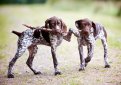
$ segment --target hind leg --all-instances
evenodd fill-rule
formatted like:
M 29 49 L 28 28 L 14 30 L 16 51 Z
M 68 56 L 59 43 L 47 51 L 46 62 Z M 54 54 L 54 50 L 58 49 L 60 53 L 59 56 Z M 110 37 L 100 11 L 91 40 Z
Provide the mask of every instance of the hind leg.
M 30 69 L 34 72 L 35 76 L 37 74 L 41 74 L 41 72 L 38 72 L 32 68 L 32 63 L 35 56 L 37 52 L 38 48 L 36 45 L 30 45 L 32 46 L 28 47 L 29 53 L 29 58 L 28 58 L 26 63 Z
M 107 42 L 105 38 L 103 38 L 101 39 L 104 50 L 104 56 L 105 68 L 110 68 L 110 65 L 108 63 L 108 59 L 107 46 Z
M 17 52 L 16 53 L 13 59 L 9 62 L 8 71 L 8 76 L 7 74 L 8 78 L 14 78 L 14 75 L 12 73 L 12 69 L 15 63 L 19 57 L 21 57 L 24 52 L 25 52 L 26 48 L 27 47 L 22 46 L 24 47 L 18 46 Z

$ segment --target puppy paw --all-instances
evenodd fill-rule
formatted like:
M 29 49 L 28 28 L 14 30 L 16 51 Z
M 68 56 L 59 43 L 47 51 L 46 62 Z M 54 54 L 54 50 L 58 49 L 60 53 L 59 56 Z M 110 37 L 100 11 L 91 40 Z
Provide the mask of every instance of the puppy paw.
M 55 73 L 55 77 L 57 75 L 61 75 L 62 73 L 60 71 L 56 71 Z
M 110 68 L 112 66 L 108 65 L 105 65 L 105 68 Z
M 8 74 L 8 76 L 6 77 L 10 78 L 14 78 L 14 75 L 12 74 Z
M 84 71 L 86 69 L 82 68 L 79 68 L 79 71 Z
M 36 75 L 41 74 L 42 74 L 39 70 L 38 72 L 33 73 Z

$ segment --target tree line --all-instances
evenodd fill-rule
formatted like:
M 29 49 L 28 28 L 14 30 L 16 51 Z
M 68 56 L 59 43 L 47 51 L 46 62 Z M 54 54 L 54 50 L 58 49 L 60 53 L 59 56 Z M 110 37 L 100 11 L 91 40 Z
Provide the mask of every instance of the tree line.
M 0 0 L 0 4 L 26 4 L 39 3 L 43 4 L 46 3 L 47 0 Z

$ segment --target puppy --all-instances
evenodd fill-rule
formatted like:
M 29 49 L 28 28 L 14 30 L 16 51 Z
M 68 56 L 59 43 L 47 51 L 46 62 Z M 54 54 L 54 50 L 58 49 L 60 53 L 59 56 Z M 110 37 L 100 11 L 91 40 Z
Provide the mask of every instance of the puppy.
M 77 30 L 71 28 L 70 30 L 69 28 L 68 36 L 69 42 L 71 38 L 72 33 L 73 34 L 77 37 L 78 47 L 79 52 L 80 56 L 80 62 L 81 62 L 79 71 L 84 70 L 88 63 L 89 61 L 90 63 L 90 61 L 93 56 L 94 51 L 94 47 L 95 41 L 99 38 L 101 39 L 104 50 L 104 54 L 105 68 L 109 68 L 110 66 L 108 63 L 108 58 L 107 43 L 107 34 L 105 28 L 100 24 L 94 22 L 86 18 L 84 19 L 82 19 L 75 21 L 75 24 L 77 28 Z M 87 46 L 88 54 L 86 58 L 84 58 L 83 46 Z
M 18 45 L 17 51 L 15 55 L 11 61 L 10 62 L 8 68 L 8 75 L 7 73 L 8 78 L 14 78 L 14 75 L 12 73 L 12 69 L 15 63 L 19 57 L 21 57 L 26 50 L 27 48 L 29 52 L 29 58 L 28 58 L 26 63 L 31 70 L 32 70 L 35 75 L 37 74 L 41 74 L 40 70 L 39 72 L 32 68 L 32 63 L 36 53 L 37 53 L 38 48 L 37 45 L 45 45 L 51 47 L 51 50 L 53 61 L 55 71 L 55 75 L 61 74 L 62 73 L 58 70 L 57 65 L 58 67 L 58 62 L 56 56 L 57 58 L 56 51 L 57 47 L 60 45 L 63 39 L 63 37 L 66 33 L 67 29 L 67 27 L 64 22 L 60 19 L 54 16 L 50 18 L 45 21 L 45 26 L 39 27 L 32 27 L 27 25 L 23 25 L 25 26 L 29 28 L 31 28 L 26 30 L 21 33 L 19 32 L 13 31 L 14 34 L 18 35 L 18 38 L 19 36 L 17 47 Z

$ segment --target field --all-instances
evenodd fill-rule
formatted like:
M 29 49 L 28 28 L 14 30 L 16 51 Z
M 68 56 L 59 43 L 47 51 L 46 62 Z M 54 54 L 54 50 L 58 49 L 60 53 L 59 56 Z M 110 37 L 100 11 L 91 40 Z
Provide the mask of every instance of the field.
M 56 5 L 52 6 L 46 5 L 41 5 L 37 4 L 33 5 L 4 5 L 0 6 L 0 85 L 121 85 L 121 17 L 117 17 L 115 16 L 116 12 L 116 10 L 115 6 L 110 3 L 108 4 L 103 4 L 104 9 L 103 7 L 99 12 L 95 9 L 97 5 L 93 3 L 93 5 L 91 4 L 90 3 L 88 7 L 83 5 L 78 9 L 77 10 L 78 6 L 72 9 L 69 7 L 67 8 L 63 6 L 61 9 L 61 7 Z M 93 56 L 92 60 L 84 71 L 80 72 L 78 71 L 80 62 L 79 59 L 79 54 L 77 48 L 77 42 L 75 37 L 73 35 L 71 43 L 64 40 L 60 46 L 57 51 L 58 56 L 57 58 L 59 62 L 59 67 L 63 74 L 58 76 L 54 76 L 54 71 L 50 48 L 46 46 L 38 45 L 39 49 L 37 54 L 34 60 L 33 65 L 34 68 L 41 71 L 43 73 L 40 75 L 34 75 L 31 71 L 26 65 L 26 61 L 28 57 L 28 51 L 26 51 L 24 55 L 18 59 L 18 60 L 15 64 L 13 71 L 16 77 L 12 79 L 8 79 L 6 75 L 9 62 L 13 57 L 16 51 L 17 46 L 16 45 L 18 37 L 10 32 L 13 30 L 19 31 L 21 32 L 27 29 L 21 24 L 26 24 L 34 26 L 43 26 L 47 18 L 52 17 L 52 16 L 56 16 L 60 18 L 65 22 L 68 27 L 68 29 L 71 28 L 75 28 L 76 30 L 74 22 L 79 19 L 84 18 L 88 18 L 92 20 L 100 23 L 104 25 L 108 33 L 108 50 L 109 62 L 111 66 L 111 68 L 104 68 L 103 48 L 101 44 L 100 40 L 97 41 L 95 47 L 94 54 L 94 58 Z M 86 46 L 85 48 L 85 57 L 86 55 Z

